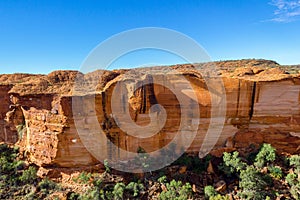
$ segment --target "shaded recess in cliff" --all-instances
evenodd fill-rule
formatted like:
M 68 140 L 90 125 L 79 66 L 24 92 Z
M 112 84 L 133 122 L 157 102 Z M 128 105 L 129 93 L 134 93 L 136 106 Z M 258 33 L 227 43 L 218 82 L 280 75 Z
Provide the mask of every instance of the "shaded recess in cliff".
M 254 108 L 256 93 L 255 94 L 256 90 L 256 82 L 254 82 L 253 85 L 252 95 L 251 99 L 251 103 L 249 115 L 250 119 L 252 118 L 254 110 Z

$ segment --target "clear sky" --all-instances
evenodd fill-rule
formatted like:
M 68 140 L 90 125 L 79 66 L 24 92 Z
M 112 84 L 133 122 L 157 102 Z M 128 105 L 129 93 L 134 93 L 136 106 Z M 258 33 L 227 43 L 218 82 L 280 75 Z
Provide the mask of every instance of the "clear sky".
M 294 0 L 153 0 L 114 0 L 108 1 L 94 0 L 0 0 L 0 73 L 26 72 L 31 73 L 47 73 L 59 69 L 79 69 L 81 64 L 92 49 L 102 41 L 115 34 L 130 29 L 144 27 L 162 27 L 176 30 L 191 37 L 204 47 L 213 60 L 220 60 L 250 58 L 274 59 L 281 64 L 300 64 L 300 0 Z M 128 67 L 140 64 L 158 63 L 165 64 L 173 64 L 179 61 L 169 55 L 157 57 L 145 56 L 131 56 L 128 62 L 119 62 L 122 67 Z

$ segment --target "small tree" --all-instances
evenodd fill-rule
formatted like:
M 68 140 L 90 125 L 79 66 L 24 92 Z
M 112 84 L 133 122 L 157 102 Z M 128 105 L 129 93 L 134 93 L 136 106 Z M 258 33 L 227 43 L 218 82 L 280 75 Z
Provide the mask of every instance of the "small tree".
M 246 170 L 242 170 L 240 174 L 240 179 L 239 187 L 243 190 L 238 194 L 244 199 L 259 200 L 264 199 L 266 198 L 267 194 L 265 190 L 266 186 L 268 185 L 264 179 L 263 176 L 257 169 L 252 166 L 247 166 Z
M 150 153 L 149 155 L 142 147 L 138 147 L 137 151 L 138 155 L 135 158 L 135 162 L 138 166 L 141 165 L 142 169 L 144 172 L 147 171 L 150 166 L 150 165 L 152 161 L 150 157 Z
M 109 173 L 110 171 L 110 169 L 109 164 L 107 159 L 105 159 L 103 164 L 105 168 L 105 172 Z
M 161 200 L 170 200 L 168 199 L 177 200 L 183 200 L 190 199 L 192 196 L 192 188 L 190 184 L 188 183 L 187 183 L 183 185 L 181 181 L 172 180 L 170 183 L 166 183 L 166 185 L 167 191 L 164 191 L 160 193 L 159 198 Z
M 167 178 L 164 174 L 164 176 L 161 176 L 160 179 L 159 177 L 157 181 L 162 184 L 168 183 L 167 182 Z
M 205 196 L 207 199 L 211 199 L 209 198 L 213 197 L 217 196 L 218 193 L 216 191 L 213 186 L 209 185 L 210 186 L 205 186 L 204 191 Z
M 290 166 L 294 167 L 295 168 L 295 172 L 298 173 L 300 173 L 300 156 L 298 155 L 294 155 L 289 158 Z
M 274 148 L 269 144 L 263 144 L 263 145 L 256 157 L 254 165 L 259 168 L 261 168 L 266 165 L 264 164 L 269 164 L 271 162 L 275 161 L 276 157 L 276 149 Z
M 292 186 L 290 190 L 290 192 L 293 197 L 298 200 L 299 198 L 300 200 L 300 183 L 296 183 L 298 184 Z
M 276 179 L 281 179 L 283 177 L 283 173 L 281 168 L 277 166 L 272 166 L 268 168 L 270 172 L 270 175 Z
M 224 152 L 223 157 L 223 159 L 224 165 L 220 167 L 227 175 L 230 175 L 236 172 L 238 172 L 238 173 L 242 170 L 246 168 L 246 163 L 242 162 L 240 158 L 238 157 L 239 155 L 240 154 L 236 151 L 231 154 L 231 153 Z
M 101 197 L 98 189 L 96 188 L 91 188 L 81 195 L 80 194 L 78 198 L 76 194 L 75 197 L 76 198 L 80 200 L 96 200 L 101 199 L 100 197 Z M 102 200 L 103 199 L 105 198 L 102 198 Z
M 144 191 L 144 185 L 142 183 L 138 182 L 139 183 L 134 182 L 130 182 L 126 187 L 125 189 L 131 191 L 129 192 L 133 193 L 133 197 L 137 197 L 138 195 Z
M 211 200 L 230 200 L 230 197 L 228 195 L 224 195 L 218 194 L 217 195 L 210 198 L 208 199 Z
M 286 179 L 285 179 L 287 183 L 291 186 L 296 185 L 298 182 L 297 178 L 298 176 L 294 173 L 289 173 L 288 175 L 287 173 Z
M 114 197 L 115 200 L 122 200 L 123 198 L 124 191 L 125 187 L 125 184 L 123 183 L 117 183 L 114 187 L 114 189 L 112 193 L 113 193 Z
M 31 184 L 35 182 L 37 178 L 37 173 L 35 168 L 31 166 L 26 170 L 24 170 L 22 174 L 19 178 L 19 180 L 23 183 L 29 183 Z
M 73 179 L 75 182 L 86 184 L 91 180 L 92 175 L 91 173 L 83 172 L 81 173 L 80 173 L 78 177 Z
M 40 183 L 39 181 L 38 187 L 42 192 L 48 194 L 46 193 L 50 193 L 51 190 L 54 190 L 58 188 L 58 185 L 54 182 L 53 181 L 48 179 L 49 178 L 47 178 L 43 179 Z
M 289 158 L 290 163 L 290 167 L 291 166 L 295 168 L 293 172 L 291 172 L 286 176 L 286 180 L 289 185 L 291 186 L 290 191 L 291 195 L 296 199 L 300 199 L 300 179 L 299 175 L 300 171 L 300 156 L 298 155 L 294 155 Z

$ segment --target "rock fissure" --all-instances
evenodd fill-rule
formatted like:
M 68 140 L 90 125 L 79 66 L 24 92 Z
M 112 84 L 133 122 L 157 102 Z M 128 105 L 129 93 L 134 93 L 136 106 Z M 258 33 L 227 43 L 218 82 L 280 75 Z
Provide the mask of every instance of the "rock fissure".
M 250 122 L 251 120 L 253 115 L 255 102 L 256 96 L 256 83 L 254 80 L 253 85 L 251 100 L 250 107 L 249 116 Z

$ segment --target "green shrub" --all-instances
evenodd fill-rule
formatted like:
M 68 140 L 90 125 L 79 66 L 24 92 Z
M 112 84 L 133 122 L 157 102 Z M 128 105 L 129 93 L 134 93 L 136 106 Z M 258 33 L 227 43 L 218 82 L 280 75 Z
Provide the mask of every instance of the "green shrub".
M 20 160 L 18 161 L 13 162 L 13 166 L 16 170 L 20 170 L 24 169 L 26 165 L 25 165 L 24 161 Z
M 189 156 L 188 155 L 184 153 L 184 154 L 179 157 L 174 163 L 174 165 L 181 165 L 181 166 L 183 165 L 189 167 L 193 165 L 193 157 Z
M 59 188 L 57 184 L 51 180 L 49 180 L 46 176 L 46 178 L 42 180 L 42 181 L 38 183 L 38 187 L 41 191 L 42 192 L 45 194 L 47 194 L 52 193 L 50 192 Z
M 231 153 L 224 152 L 223 156 L 223 160 L 224 164 L 223 166 L 219 166 L 221 167 L 219 168 L 225 172 L 225 174 L 230 175 L 236 172 L 239 172 L 247 167 L 246 163 L 242 162 L 240 158 L 239 157 L 238 158 L 239 154 L 236 150 L 235 152 Z
M 41 189 L 53 190 L 57 188 L 57 184 L 51 180 L 50 181 L 47 177 L 44 179 L 40 182 L 39 181 L 38 187 Z
M 158 182 L 162 184 L 165 183 L 167 183 L 167 177 L 165 175 L 163 176 L 159 178 L 158 177 Z
M 96 188 L 92 188 L 90 189 L 86 192 L 78 197 L 79 200 L 99 200 L 100 198 L 100 194 L 98 189 Z
M 287 183 L 291 186 L 290 191 L 291 195 L 296 199 L 300 199 L 300 181 L 298 175 L 294 173 L 289 173 L 286 177 L 286 179 Z
M 93 179 L 93 185 L 96 187 L 101 188 L 103 184 L 103 182 L 101 178 L 97 177 Z
M 254 150 L 247 154 L 249 155 L 246 156 L 246 160 L 250 163 L 254 163 L 255 161 L 256 155 L 257 155 L 259 151 L 255 151 L 255 149 L 254 151 L 255 147 L 250 148 Z M 250 146 L 252 146 L 251 144 Z
M 73 178 L 73 182 L 74 181 L 78 183 L 80 183 L 87 184 L 91 179 L 92 175 L 91 173 L 83 172 L 82 173 L 81 172 L 77 178 Z
M 293 166 L 295 168 L 295 172 L 298 173 L 300 173 L 300 156 L 298 155 L 294 155 L 289 158 L 290 166 Z
M 36 174 L 37 172 L 35 168 L 31 166 L 26 170 L 24 170 L 22 174 L 19 178 L 19 180 L 23 183 L 27 183 L 31 184 L 35 182 L 37 178 L 37 174 Z
M 240 174 L 240 181 L 239 186 L 242 190 L 239 194 L 240 197 L 244 199 L 251 199 L 258 200 L 265 199 L 267 195 L 266 191 L 265 189 L 268 184 L 267 183 L 264 179 L 263 174 L 262 174 L 256 169 L 252 166 L 247 166 L 246 170 L 242 170 Z
M 205 186 L 204 191 L 205 196 L 208 200 L 209 199 L 218 195 L 218 194 L 214 188 L 213 186 L 209 185 L 210 186 Z
M 147 153 L 142 147 L 138 147 L 137 151 L 138 155 L 135 158 L 135 162 L 137 165 L 138 166 L 140 165 L 141 166 L 143 171 L 147 171 L 150 166 L 151 162 L 153 162 L 150 156 L 151 155 Z
M 134 159 L 134 164 L 136 164 L 136 166 L 141 168 L 141 170 L 145 172 L 148 171 L 149 168 L 152 162 L 156 162 L 152 157 L 151 159 L 150 154 L 147 153 L 142 147 L 138 147 L 137 152 L 138 153 L 136 157 Z
M 183 200 L 190 199 L 192 196 L 192 188 L 190 184 L 188 183 L 187 183 L 183 185 L 181 181 L 172 180 L 170 183 L 166 183 L 166 185 L 167 191 L 164 191 L 160 193 L 159 198 L 161 200 L 170 200 L 168 199 L 177 200 Z
M 270 172 L 270 175 L 276 179 L 281 179 L 283 177 L 283 173 L 281 168 L 277 166 L 272 166 L 268 168 Z
M 110 191 L 104 191 L 106 192 L 102 192 L 100 196 L 102 198 L 100 199 L 110 200 L 114 199 L 114 194 Z
M 109 173 L 110 171 L 110 169 L 109 164 L 107 159 L 105 159 L 103 165 L 104 163 L 105 171 Z
M 80 197 L 81 196 L 77 193 L 72 192 L 67 199 L 70 200 L 78 200 Z
M 0 173 L 3 174 L 8 174 L 13 172 L 14 170 L 13 164 L 5 157 L 0 157 Z
M 299 198 L 300 200 L 300 183 L 296 183 L 298 184 L 292 186 L 290 190 L 290 192 L 293 197 L 294 198 L 298 200 Z
M 266 165 L 264 164 L 269 164 L 271 162 L 275 161 L 276 157 L 276 152 L 275 148 L 274 148 L 269 144 L 263 144 L 263 145 L 260 150 L 255 159 L 255 161 L 254 165 L 259 168 L 261 168 Z
M 230 200 L 229 196 L 228 195 L 224 195 L 224 196 L 220 194 L 216 194 L 218 195 L 209 198 L 209 200 Z
M 114 189 L 112 193 L 113 193 L 114 197 L 115 200 L 122 200 L 123 198 L 123 196 L 125 188 L 125 184 L 123 183 L 117 183 L 114 187 Z
M 15 173 L 16 173 L 16 166 L 19 162 L 16 160 L 18 155 L 18 148 L 11 148 L 7 145 L 5 144 L 1 144 L 0 147 L 0 175 L 4 174 L 8 174 L 11 175 Z
M 129 190 L 132 194 L 133 192 L 133 197 L 137 197 L 138 195 L 144 191 L 144 185 L 141 183 L 131 182 L 126 186 L 126 190 Z
M 20 173 L 20 170 L 24 168 L 25 166 L 24 162 L 20 161 L 17 160 L 18 154 L 18 148 L 14 147 L 14 148 L 9 147 L 7 144 L 0 144 L 0 199 L 6 198 L 5 195 L 7 189 L 12 190 L 22 186 L 26 180 L 26 178 L 29 182 L 28 183 L 29 185 L 32 181 L 31 177 L 27 176 L 29 175 L 27 174 L 32 172 L 30 167 L 29 171 L 26 170 L 22 173 Z M 35 174 L 33 174 L 33 179 L 35 178 Z
M 197 156 L 190 156 L 185 153 L 181 156 L 173 163 L 171 164 L 174 165 L 187 166 L 188 170 L 190 170 L 197 173 L 201 173 L 207 169 L 210 159 L 211 161 L 211 157 L 212 156 L 208 155 L 201 159 Z
M 286 182 L 291 186 L 296 185 L 298 182 L 297 178 L 299 178 L 297 177 L 299 176 L 294 173 L 289 173 L 286 177 Z

